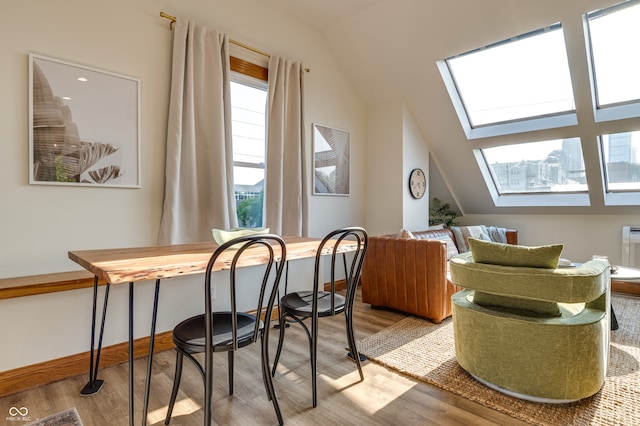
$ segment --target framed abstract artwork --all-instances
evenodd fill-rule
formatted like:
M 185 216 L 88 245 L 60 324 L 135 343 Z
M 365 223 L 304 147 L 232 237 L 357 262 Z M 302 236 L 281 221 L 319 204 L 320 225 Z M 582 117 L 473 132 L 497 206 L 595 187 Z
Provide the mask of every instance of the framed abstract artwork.
M 314 194 L 319 195 L 331 195 L 348 196 L 350 193 L 350 133 L 347 131 L 321 125 L 317 124 L 313 124 L 313 175 Z
M 140 178 L 140 81 L 135 78 L 34 54 L 29 54 L 29 183 L 36 184 L 140 188 Z

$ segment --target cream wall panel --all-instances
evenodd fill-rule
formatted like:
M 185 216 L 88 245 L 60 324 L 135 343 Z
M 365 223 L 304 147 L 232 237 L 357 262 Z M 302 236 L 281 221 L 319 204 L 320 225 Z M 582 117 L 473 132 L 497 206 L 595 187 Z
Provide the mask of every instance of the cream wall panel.
M 403 176 L 404 180 L 403 197 L 403 228 L 410 230 L 425 230 L 428 226 L 429 194 L 429 153 L 427 145 L 423 138 L 415 120 L 408 108 L 404 104 L 403 111 L 403 139 L 404 143 L 403 150 Z M 427 177 L 427 189 L 424 195 L 421 199 L 414 199 L 410 193 L 408 183 L 410 172 L 416 168 L 421 168 Z
M 367 182 L 366 219 L 367 229 L 371 235 L 376 235 L 397 232 L 403 227 L 403 204 L 402 175 L 404 170 L 402 153 L 403 149 L 403 119 L 402 102 L 393 102 L 369 105 L 367 111 L 367 169 L 366 174 Z

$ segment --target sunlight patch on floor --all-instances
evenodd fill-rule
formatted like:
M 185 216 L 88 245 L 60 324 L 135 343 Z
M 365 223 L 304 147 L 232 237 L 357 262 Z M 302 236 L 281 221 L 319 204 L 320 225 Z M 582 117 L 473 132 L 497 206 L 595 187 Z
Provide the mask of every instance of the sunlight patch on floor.
M 298 383 L 303 380 L 307 380 L 305 378 L 293 370 L 280 366 L 279 366 L 276 373 L 276 376 L 293 383 Z
M 380 389 L 384 389 L 384 392 L 366 393 L 358 391 L 357 386 L 348 389 L 343 393 L 364 411 L 368 411 L 372 415 L 378 411 L 383 409 L 390 404 L 394 403 L 413 387 L 415 386 L 415 383 L 407 380 L 399 384 L 397 380 L 390 380 L 389 378 L 379 375 L 373 377 L 364 379 L 375 383 L 374 388 Z
M 367 389 L 380 389 L 380 392 L 362 392 L 359 374 L 356 370 L 335 380 L 325 375 L 321 374 L 317 378 L 331 384 L 341 395 L 350 399 L 353 403 L 358 405 L 362 411 L 372 415 L 395 401 L 417 384 L 414 382 L 403 377 L 396 377 L 390 378 L 380 374 L 368 375 L 365 367 L 364 371 L 365 381 L 367 381 Z
M 177 417 L 191 414 L 196 411 L 202 409 L 202 405 L 189 398 L 178 400 L 176 400 L 171 417 Z M 150 425 L 159 424 L 163 424 L 166 417 L 168 406 L 164 406 L 164 407 L 151 411 L 147 415 L 147 421 Z

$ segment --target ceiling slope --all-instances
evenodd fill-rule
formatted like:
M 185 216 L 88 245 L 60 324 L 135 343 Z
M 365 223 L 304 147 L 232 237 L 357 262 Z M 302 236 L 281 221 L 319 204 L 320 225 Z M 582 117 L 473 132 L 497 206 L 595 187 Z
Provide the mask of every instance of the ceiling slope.
M 585 141 L 596 141 L 590 102 L 590 86 L 586 69 L 587 62 L 582 31 L 582 13 L 616 4 L 617 0 L 538 0 L 534 1 L 512 0 L 452 0 L 448 1 L 418 0 L 369 0 L 347 1 L 335 0 L 319 2 L 292 0 L 268 0 L 322 32 L 363 99 L 369 104 L 401 99 L 412 113 L 451 192 L 463 213 L 543 213 L 622 214 L 632 211 L 625 207 L 604 207 L 600 190 L 592 194 L 592 206 L 587 208 L 496 208 L 485 185 L 470 148 L 490 146 L 507 141 L 520 142 L 580 136 Z M 563 22 L 570 59 L 580 125 L 557 130 L 470 141 L 466 139 L 436 66 L 438 60 L 556 23 Z M 588 169 L 599 169 L 598 157 L 584 152 Z M 591 180 L 599 180 L 599 174 L 592 173 Z

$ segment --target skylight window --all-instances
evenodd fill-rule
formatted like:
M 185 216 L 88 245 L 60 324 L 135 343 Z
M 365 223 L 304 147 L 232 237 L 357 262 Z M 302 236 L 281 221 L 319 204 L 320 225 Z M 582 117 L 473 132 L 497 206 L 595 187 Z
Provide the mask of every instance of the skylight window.
M 606 192 L 640 192 L 640 131 L 628 132 L 604 135 L 600 137 L 602 159 L 605 170 L 605 186 Z
M 559 192 L 574 192 L 587 190 L 586 179 L 581 146 L 579 137 L 567 139 L 500 146 L 481 150 L 488 166 L 497 189 L 500 194 Z
M 583 205 L 588 202 L 588 189 L 580 139 L 575 138 L 505 145 L 475 150 L 479 165 L 496 205 L 509 206 L 569 205 Z
M 557 127 L 577 124 L 575 106 L 562 26 L 556 25 L 516 37 L 440 61 L 438 65 L 463 127 L 469 139 Z
M 635 118 L 640 117 L 640 51 L 636 46 L 640 37 L 640 0 L 629 0 L 613 6 L 582 15 L 595 122 L 589 123 L 588 104 L 581 103 L 578 108 L 587 107 L 587 111 L 581 111 L 585 126 L 578 129 L 577 115 L 568 56 L 577 52 L 566 48 L 563 27 L 560 23 L 438 61 L 437 65 L 467 139 L 488 138 L 472 150 L 493 201 L 497 207 L 531 207 L 590 206 L 592 197 L 603 196 L 605 206 L 640 205 L 640 136 Z M 591 150 L 598 143 L 601 171 L 590 170 L 592 189 L 590 193 L 582 151 L 582 143 Z M 583 140 L 565 137 L 569 131 L 583 135 Z M 519 133 L 517 145 L 503 137 Z M 598 172 L 603 188 L 594 188 Z M 570 62 L 577 66 L 582 62 L 575 59 Z M 586 75 L 577 69 L 577 76 Z M 594 160 L 587 166 L 595 166 Z
M 640 116 L 640 81 L 638 77 L 640 73 L 640 53 L 637 48 L 637 42 L 640 38 L 640 3 L 636 1 L 630 1 L 608 8 L 592 12 L 585 16 L 587 35 L 591 65 L 591 80 L 596 121 L 605 121 Z

